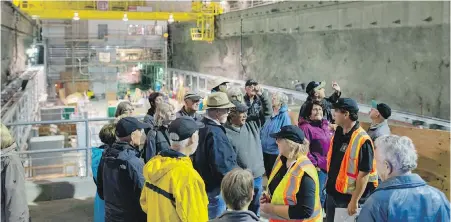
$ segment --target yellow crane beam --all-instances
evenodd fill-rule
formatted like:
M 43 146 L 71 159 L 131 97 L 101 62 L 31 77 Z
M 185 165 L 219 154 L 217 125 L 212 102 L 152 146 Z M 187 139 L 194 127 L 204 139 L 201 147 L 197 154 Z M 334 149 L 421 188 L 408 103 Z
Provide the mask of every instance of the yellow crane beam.
M 221 14 L 223 10 L 219 2 L 205 2 L 197 0 L 191 2 L 191 12 L 169 11 L 160 11 L 160 6 L 164 6 L 168 9 L 167 4 L 181 4 L 176 2 L 164 1 L 155 3 L 151 7 L 147 6 L 148 2 L 144 1 L 122 0 L 124 1 L 36 1 L 38 0 L 24 1 L 14 0 L 13 3 L 22 11 L 34 18 L 38 18 L 42 20 L 63 19 L 73 19 L 76 14 L 80 20 L 122 20 L 125 13 L 128 20 L 167 20 L 170 18 L 174 21 L 196 21 L 197 27 L 190 30 L 191 34 L 192 40 L 197 41 L 206 41 L 210 42 L 214 40 L 214 16 Z M 152 11 L 136 11 L 136 7 L 149 7 Z

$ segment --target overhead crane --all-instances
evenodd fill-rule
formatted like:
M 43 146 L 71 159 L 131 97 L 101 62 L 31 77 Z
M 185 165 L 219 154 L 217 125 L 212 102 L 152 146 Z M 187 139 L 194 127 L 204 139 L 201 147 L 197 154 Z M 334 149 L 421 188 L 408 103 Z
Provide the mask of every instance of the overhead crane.
M 191 11 L 187 12 L 173 11 L 160 11 L 158 5 L 171 3 L 170 1 L 155 2 L 156 8 L 152 7 L 152 11 L 136 11 L 136 7 L 147 7 L 148 1 L 135 1 L 131 0 L 121 1 L 22 1 L 14 0 L 13 4 L 33 18 L 44 20 L 66 19 L 85 20 L 158 20 L 179 21 L 183 22 L 190 21 L 196 21 L 196 27 L 190 30 L 192 40 L 197 41 L 203 41 L 212 42 L 214 39 L 214 17 L 224 12 L 219 2 L 201 1 L 191 1 Z M 172 4 L 178 4 L 173 2 Z M 105 4 L 100 4 L 102 2 Z

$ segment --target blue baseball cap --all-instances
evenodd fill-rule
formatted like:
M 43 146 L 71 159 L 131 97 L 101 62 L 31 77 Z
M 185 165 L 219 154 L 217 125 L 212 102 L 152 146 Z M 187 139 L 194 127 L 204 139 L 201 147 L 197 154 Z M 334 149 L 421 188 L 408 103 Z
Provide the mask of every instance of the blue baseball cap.
M 120 120 L 119 121 L 116 126 L 116 132 L 115 130 L 116 136 L 117 136 L 121 138 L 124 137 L 130 136 L 134 131 L 138 130 L 151 128 L 151 126 L 152 125 L 141 122 L 135 118 L 133 117 L 125 117 Z

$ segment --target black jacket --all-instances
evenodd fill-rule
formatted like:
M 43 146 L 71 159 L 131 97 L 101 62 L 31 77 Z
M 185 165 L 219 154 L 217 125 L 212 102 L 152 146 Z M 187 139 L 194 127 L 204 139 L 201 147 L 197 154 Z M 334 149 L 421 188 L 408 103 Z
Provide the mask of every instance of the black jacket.
M 246 94 L 244 97 L 245 104 L 249 107 L 248 112 L 248 116 L 247 120 L 252 121 L 252 120 L 256 120 L 260 118 L 262 110 L 262 102 L 260 96 L 258 95 L 255 96 L 253 101 L 251 104 L 250 97 Z M 263 119 L 262 121 L 264 121 Z
M 156 127 L 156 129 L 151 129 L 147 134 L 146 142 L 143 151 L 143 156 L 146 163 L 153 157 L 163 150 L 171 148 L 170 147 L 170 143 L 168 129 L 163 126 L 159 126 L 161 127 Z
M 138 158 L 139 154 L 137 150 L 129 144 L 125 142 L 116 142 L 112 147 L 105 150 L 100 161 L 98 172 L 97 190 L 100 198 L 105 200 L 105 221 L 112 222 L 125 222 L 127 221 L 146 222 L 146 215 L 142 210 L 140 204 L 140 196 L 144 183 L 143 170 L 144 162 Z
M 196 152 L 193 157 L 194 161 L 193 164 L 195 169 L 197 170 L 204 181 L 206 186 L 206 191 L 209 192 L 218 187 L 219 189 L 223 176 L 237 166 L 236 158 L 236 154 L 226 134 L 225 128 L 221 125 L 216 124 L 215 122 L 205 117 L 201 122 L 205 124 L 204 128 L 199 129 L 199 144 Z
M 335 104 L 340 97 L 341 96 L 341 92 L 339 93 L 335 92 L 329 97 L 327 97 L 322 100 L 321 103 L 323 107 L 323 111 L 324 113 L 323 118 L 328 120 L 330 123 L 334 123 L 333 115 L 332 114 L 331 109 L 333 109 L 333 104 Z M 311 96 L 307 97 L 307 101 L 304 102 L 300 109 L 299 114 L 298 120 L 299 122 L 304 121 L 304 117 L 306 114 L 306 108 L 307 102 L 313 101 L 312 100 Z

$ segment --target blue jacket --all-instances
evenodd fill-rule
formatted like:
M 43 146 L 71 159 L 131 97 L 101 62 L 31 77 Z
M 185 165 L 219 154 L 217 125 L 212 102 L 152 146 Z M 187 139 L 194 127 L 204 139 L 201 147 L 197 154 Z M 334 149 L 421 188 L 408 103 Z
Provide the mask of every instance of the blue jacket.
M 97 179 L 98 169 L 104 149 L 108 148 L 108 145 L 104 145 L 99 148 L 93 148 L 92 151 L 92 163 L 91 165 L 93 178 L 95 183 L 97 184 Z M 105 207 L 104 200 L 100 199 L 100 198 L 96 191 L 96 195 L 94 205 L 94 222 L 104 222 L 105 220 Z
M 117 142 L 111 147 L 104 151 L 98 169 L 98 181 L 97 190 L 99 195 L 105 202 L 105 221 L 112 222 L 122 222 L 127 221 L 142 222 L 146 222 L 146 215 L 142 210 L 140 204 L 140 196 L 144 184 L 143 169 L 144 164 L 143 160 L 138 158 L 139 154 L 136 148 L 125 142 Z
M 407 221 L 436 222 L 450 222 L 450 203 L 442 192 L 435 188 L 430 186 L 417 174 L 411 174 L 392 178 L 382 182 L 379 186 L 367 200 L 363 206 L 358 219 L 359 222 L 384 221 L 403 222 Z
M 221 182 L 226 173 L 227 173 L 237 166 L 236 158 L 237 157 L 231 143 L 226 135 L 226 131 L 224 127 L 207 118 L 203 118 L 201 122 L 205 124 L 204 128 L 199 129 L 199 142 L 198 147 L 193 157 L 194 161 L 193 163 L 194 167 L 198 172 L 204 181 L 206 186 L 206 191 L 209 192 L 220 187 Z
M 261 139 L 263 151 L 265 153 L 271 154 L 275 154 L 275 155 L 279 154 L 278 148 L 275 139 L 270 137 L 269 135 L 273 133 L 279 132 L 282 126 L 291 125 L 291 120 L 288 113 L 288 107 L 285 105 L 280 108 L 279 113 L 275 116 L 271 117 L 269 121 L 266 122 L 261 131 Z

